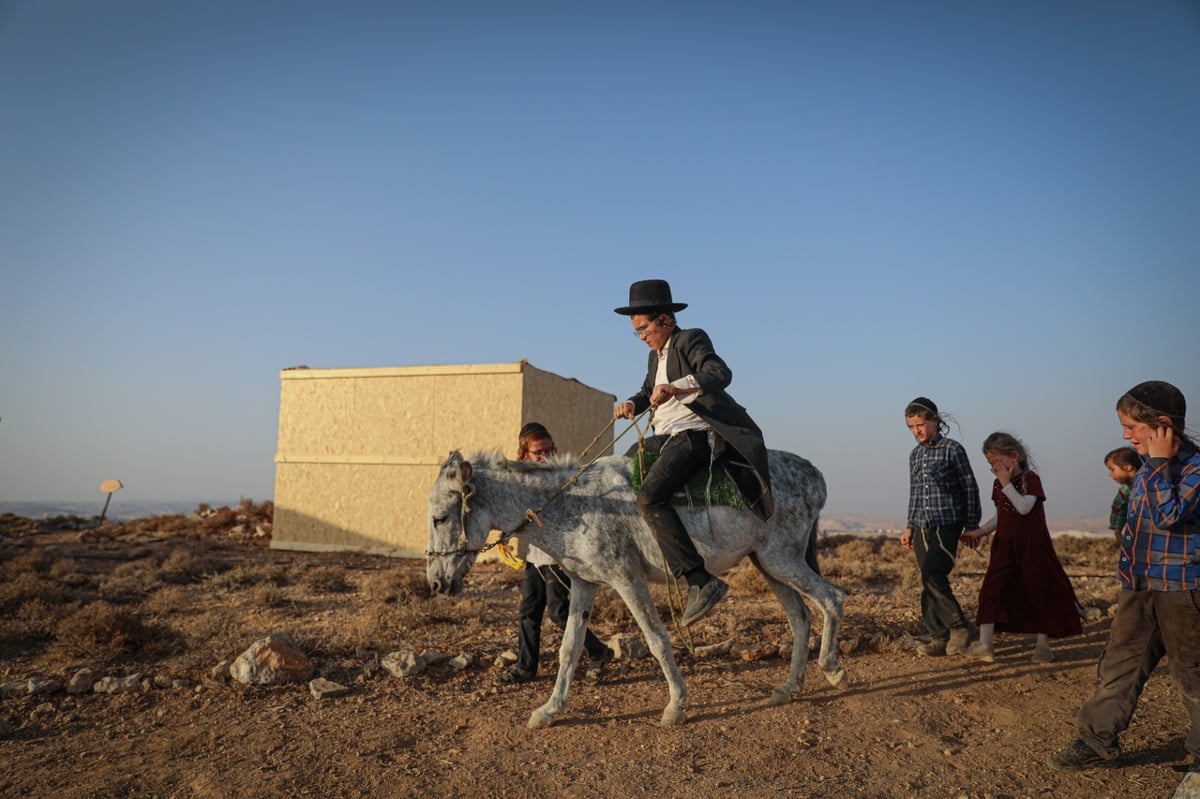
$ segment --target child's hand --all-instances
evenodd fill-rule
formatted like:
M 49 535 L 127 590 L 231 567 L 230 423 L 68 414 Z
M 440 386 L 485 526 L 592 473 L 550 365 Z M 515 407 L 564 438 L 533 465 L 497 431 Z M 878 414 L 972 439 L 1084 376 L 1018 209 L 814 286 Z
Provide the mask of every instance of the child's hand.
M 911 528 L 906 528 L 903 532 L 900 541 L 901 544 L 904 548 L 913 549 L 912 539 L 913 535 L 913 532 Z
M 998 479 L 1002 486 L 1008 485 L 1011 481 L 1012 475 L 1012 467 L 1001 462 L 997 462 L 991 469 L 993 473 Z
M 980 539 L 988 534 L 981 529 L 977 528 L 963 533 L 960 537 L 960 542 L 973 549 L 977 547 Z
M 1168 458 L 1173 457 L 1178 449 L 1178 443 L 1175 441 L 1173 427 L 1165 426 L 1163 427 L 1151 427 L 1145 439 L 1148 456 L 1154 458 Z

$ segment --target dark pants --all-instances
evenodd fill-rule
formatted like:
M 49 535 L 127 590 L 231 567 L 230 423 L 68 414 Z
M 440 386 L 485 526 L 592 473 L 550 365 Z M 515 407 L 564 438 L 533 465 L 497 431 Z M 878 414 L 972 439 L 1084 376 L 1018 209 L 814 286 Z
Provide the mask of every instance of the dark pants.
M 949 575 L 955 564 L 959 537 L 965 529 L 961 524 L 914 529 L 912 541 L 922 580 L 921 608 L 923 619 L 932 639 L 938 641 L 948 641 L 950 630 L 967 627 L 968 623 L 950 585 Z
M 524 570 L 523 593 L 519 609 L 519 632 L 517 668 L 535 675 L 538 667 L 543 612 L 548 608 L 550 620 L 561 629 L 565 629 L 569 611 L 569 593 L 570 579 L 560 566 L 554 565 L 537 567 L 527 563 Z M 594 661 L 608 656 L 608 648 L 588 629 L 585 638 L 585 649 L 589 659 Z
M 1120 754 L 1117 737 L 1131 722 L 1142 688 L 1162 657 L 1167 655 L 1169 673 L 1180 690 L 1190 721 L 1190 728 L 1185 743 L 1186 750 L 1194 758 L 1200 758 L 1200 591 L 1145 591 L 1121 590 L 1118 601 L 1118 609 L 1110 627 L 1110 636 L 1098 664 L 1098 686 L 1093 696 L 1083 706 L 1078 715 L 1078 736 L 1099 753 L 1111 758 Z
M 708 467 L 712 455 L 706 431 L 687 431 L 671 436 L 658 451 L 657 458 L 643 479 L 637 502 L 639 511 L 651 530 L 674 577 L 687 576 L 689 584 L 703 584 L 709 578 L 703 562 L 670 499 L 698 472 Z

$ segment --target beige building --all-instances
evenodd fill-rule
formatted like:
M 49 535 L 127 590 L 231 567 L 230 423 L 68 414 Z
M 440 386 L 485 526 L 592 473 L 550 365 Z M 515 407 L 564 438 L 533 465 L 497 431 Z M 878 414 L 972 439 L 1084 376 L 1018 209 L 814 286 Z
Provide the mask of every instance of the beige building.
M 515 363 L 342 369 L 289 369 L 282 371 L 272 548 L 311 551 L 355 550 L 396 556 L 423 557 L 427 542 L 427 500 L 438 469 L 451 451 L 499 450 L 512 459 L 516 454 L 516 433 L 529 421 L 541 421 L 554 435 L 559 451 L 579 453 L 611 422 L 615 396 L 536 368 L 523 360 Z M 611 431 L 598 445 L 611 450 Z

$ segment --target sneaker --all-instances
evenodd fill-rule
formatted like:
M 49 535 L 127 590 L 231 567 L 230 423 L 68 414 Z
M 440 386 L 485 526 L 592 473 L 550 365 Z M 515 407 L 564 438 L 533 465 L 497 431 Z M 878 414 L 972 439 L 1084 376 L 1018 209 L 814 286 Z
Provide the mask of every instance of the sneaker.
M 951 629 L 949 639 L 946 644 L 945 654 L 949 655 L 956 655 L 965 652 L 972 637 L 972 627 L 969 625 L 964 627 Z
M 920 655 L 926 657 L 935 657 L 947 655 L 947 642 L 943 640 L 935 639 L 927 643 L 921 643 L 917 645 L 916 652 Z
M 1036 646 L 1031 658 L 1032 663 L 1048 663 L 1054 661 L 1054 655 L 1048 644 Z
M 984 642 L 977 641 L 965 650 L 964 654 L 971 658 L 987 663 L 995 663 L 995 654 L 994 647 L 983 643 Z
M 536 676 L 535 672 L 514 667 L 510 670 L 502 672 L 495 678 L 495 684 L 498 686 L 532 681 Z
M 687 626 L 704 617 L 728 591 L 728 585 L 717 577 L 712 577 L 702 586 L 691 586 L 688 590 L 686 607 L 682 619 L 682 624 Z
M 1116 763 L 1116 757 L 1109 758 L 1097 753 L 1089 744 L 1077 738 L 1067 749 L 1049 756 L 1047 762 L 1050 767 L 1058 771 L 1075 772 L 1095 767 L 1102 768 L 1113 768 Z
M 601 678 L 606 667 L 613 659 L 615 654 L 611 648 L 606 647 L 605 654 L 595 659 L 589 659 L 588 665 L 585 674 L 585 680 L 589 683 L 597 683 Z

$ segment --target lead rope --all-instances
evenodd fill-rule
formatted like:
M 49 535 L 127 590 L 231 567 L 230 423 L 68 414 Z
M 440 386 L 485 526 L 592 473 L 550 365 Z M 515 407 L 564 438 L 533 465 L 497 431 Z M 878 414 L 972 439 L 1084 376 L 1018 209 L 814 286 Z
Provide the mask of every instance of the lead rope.
M 570 478 L 557 489 L 536 511 L 531 508 L 526 510 L 524 518 L 513 530 L 504 533 L 494 542 L 486 544 L 478 550 L 480 554 L 494 547 L 501 547 L 501 554 L 506 562 L 520 564 L 517 568 L 524 565 L 511 551 L 507 544 L 508 540 L 518 535 L 532 521 L 540 527 L 544 526 L 540 516 L 550 504 L 572 485 L 597 461 L 604 455 L 601 449 L 591 460 L 587 462 Z M 633 418 L 630 425 L 617 438 L 625 435 L 631 429 L 638 428 L 639 446 L 644 432 L 637 425 L 640 418 L 648 413 L 647 428 L 653 415 L 653 408 Z M 615 417 L 596 436 L 584 450 L 585 455 L 607 431 L 614 427 Z M 464 509 L 467 496 L 464 491 Z
M 673 625 L 679 638 L 683 643 L 690 655 L 695 656 L 695 648 L 691 637 L 689 628 L 682 624 L 682 615 L 685 608 L 685 599 L 680 591 L 677 579 L 673 575 L 661 546 L 658 546 L 666 587 L 667 603 Z M 638 460 L 639 482 L 644 478 L 646 471 L 644 463 L 645 448 L 644 441 L 644 431 L 638 427 Z M 650 409 L 650 415 L 646 421 L 646 430 L 651 427 L 654 409 Z M 652 535 L 657 546 L 657 538 Z

